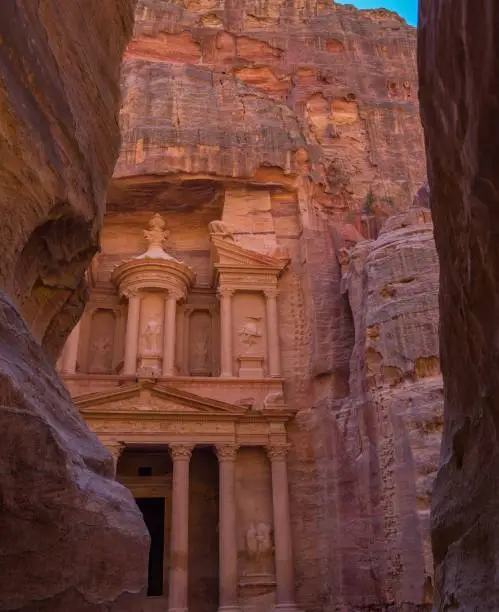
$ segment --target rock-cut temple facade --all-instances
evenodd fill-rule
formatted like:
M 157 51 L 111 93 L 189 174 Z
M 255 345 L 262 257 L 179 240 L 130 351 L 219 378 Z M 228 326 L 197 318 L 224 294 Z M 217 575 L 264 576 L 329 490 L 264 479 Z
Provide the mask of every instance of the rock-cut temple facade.
M 117 479 L 132 491 L 143 513 L 152 537 L 148 587 L 151 610 L 211 610 L 214 601 L 223 610 L 237 610 L 247 602 L 269 610 L 274 602 L 283 610 L 296 611 L 287 468 L 288 439 L 286 425 L 295 413 L 285 404 L 280 342 L 280 321 L 277 301 L 281 276 L 289 263 L 289 254 L 273 240 L 245 243 L 235 239 L 228 225 L 218 220 L 199 227 L 196 238 L 207 247 L 205 251 L 185 250 L 191 223 L 169 227 L 159 213 L 149 218 L 141 213 L 115 226 L 111 216 L 105 224 L 101 251 L 88 273 L 93 290 L 84 316 L 70 336 L 58 365 L 81 413 L 114 457 Z

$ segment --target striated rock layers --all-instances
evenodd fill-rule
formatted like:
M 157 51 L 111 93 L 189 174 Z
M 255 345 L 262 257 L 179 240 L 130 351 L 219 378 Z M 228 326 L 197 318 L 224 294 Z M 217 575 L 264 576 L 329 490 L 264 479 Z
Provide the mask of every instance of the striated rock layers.
M 114 482 L 111 458 L 81 419 L 47 357 L 54 358 L 83 309 L 86 287 L 83 274 L 96 249 L 104 208 L 105 193 L 118 151 L 119 133 L 116 118 L 119 102 L 119 66 L 123 50 L 132 29 L 133 0 L 47 1 L 42 3 L 14 0 L 0 6 L 0 195 L 2 226 L 0 232 L 0 418 L 2 433 L 0 463 L 0 609 L 39 612 L 132 610 L 134 595 L 144 587 L 148 538 L 143 523 L 129 493 Z
M 280 281 L 279 313 L 286 402 L 298 413 L 288 432 L 292 443 L 289 459 L 294 560 L 298 604 L 308 612 L 342 610 L 426 610 L 431 603 L 432 575 L 428 535 L 429 488 L 436 469 L 442 403 L 437 340 L 437 265 L 428 211 L 417 207 L 406 212 L 418 187 L 425 181 L 425 159 L 416 95 L 415 31 L 390 11 L 360 11 L 325 0 L 139 0 L 134 38 L 126 53 L 123 70 L 122 149 L 108 197 L 108 214 L 125 225 L 138 211 L 170 215 L 172 226 L 182 225 L 181 213 L 199 211 L 200 224 L 222 219 L 238 243 L 270 254 L 278 246 L 290 256 L 290 264 Z M 186 235 L 177 245 L 183 256 L 202 258 L 210 243 L 195 247 Z M 397 214 L 376 241 L 362 241 L 363 236 L 375 239 L 382 220 Z M 109 271 L 103 270 L 97 282 L 107 282 Z
M 339 465 L 348 458 L 346 491 L 338 490 L 344 515 L 337 520 L 349 522 L 349 528 L 342 537 L 342 544 L 348 552 L 353 580 L 369 586 L 372 606 L 380 594 L 389 602 L 412 609 L 432 602 L 433 569 L 429 532 L 430 493 L 436 473 L 441 438 L 443 394 L 438 357 L 438 268 L 429 209 L 415 207 L 389 219 L 377 240 L 361 242 L 352 250 L 348 264 L 343 257 L 342 293 L 348 297 L 355 328 L 355 342 L 350 361 L 350 398 L 342 403 L 332 422 L 336 448 L 342 449 Z M 371 558 L 366 565 L 365 548 L 370 548 Z M 346 500 L 355 502 L 350 508 Z M 339 460 L 332 454 L 331 461 Z
M 499 52 L 499 5 L 492 0 L 477 3 L 470 0 L 422 0 L 420 6 L 421 30 L 419 39 L 420 97 L 426 138 L 431 201 L 435 222 L 435 234 L 441 269 L 440 292 L 442 370 L 446 386 L 444 431 L 440 467 L 432 502 L 432 538 L 436 577 L 436 610 L 499 610 L 497 571 L 499 560 L 499 458 L 498 429 L 499 405 L 497 331 L 499 256 L 496 225 L 499 184 L 497 169 L 499 130 L 496 119 L 499 108 L 499 75 L 497 71 Z

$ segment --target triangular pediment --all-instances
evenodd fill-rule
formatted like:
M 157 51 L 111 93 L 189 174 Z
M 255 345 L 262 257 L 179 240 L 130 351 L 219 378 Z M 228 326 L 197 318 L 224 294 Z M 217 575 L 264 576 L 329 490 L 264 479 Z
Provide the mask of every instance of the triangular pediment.
M 279 274 L 289 264 L 289 257 L 276 257 L 248 249 L 241 246 L 232 240 L 214 235 L 212 235 L 213 253 L 214 264 L 217 268 L 226 267 L 231 267 L 244 268 L 250 270 L 272 272 Z
M 82 412 L 139 413 L 160 413 L 166 416 L 187 416 L 192 415 L 236 418 L 245 414 L 247 408 L 200 396 L 183 390 L 157 383 L 145 382 L 139 382 L 110 391 L 82 395 L 74 397 L 74 403 Z

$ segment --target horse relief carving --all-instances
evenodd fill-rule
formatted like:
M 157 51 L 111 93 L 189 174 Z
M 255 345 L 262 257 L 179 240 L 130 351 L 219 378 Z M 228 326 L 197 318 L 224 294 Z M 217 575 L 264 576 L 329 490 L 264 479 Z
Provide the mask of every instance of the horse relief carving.
M 262 336 L 259 324 L 261 320 L 261 317 L 247 316 L 244 324 L 242 328 L 238 331 L 238 335 L 242 338 L 241 342 L 247 346 L 247 353 L 251 352 L 253 348 L 260 340 Z

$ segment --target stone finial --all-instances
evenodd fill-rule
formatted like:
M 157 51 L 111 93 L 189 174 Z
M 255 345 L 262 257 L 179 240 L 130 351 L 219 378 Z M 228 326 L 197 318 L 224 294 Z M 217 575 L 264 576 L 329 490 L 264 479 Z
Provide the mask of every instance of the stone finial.
M 163 244 L 168 237 L 170 233 L 166 228 L 166 222 L 162 217 L 162 216 L 156 213 L 149 221 L 149 229 L 143 232 L 146 239 L 149 245 L 147 251 L 134 259 L 163 259 L 177 261 L 177 260 L 164 251 Z

